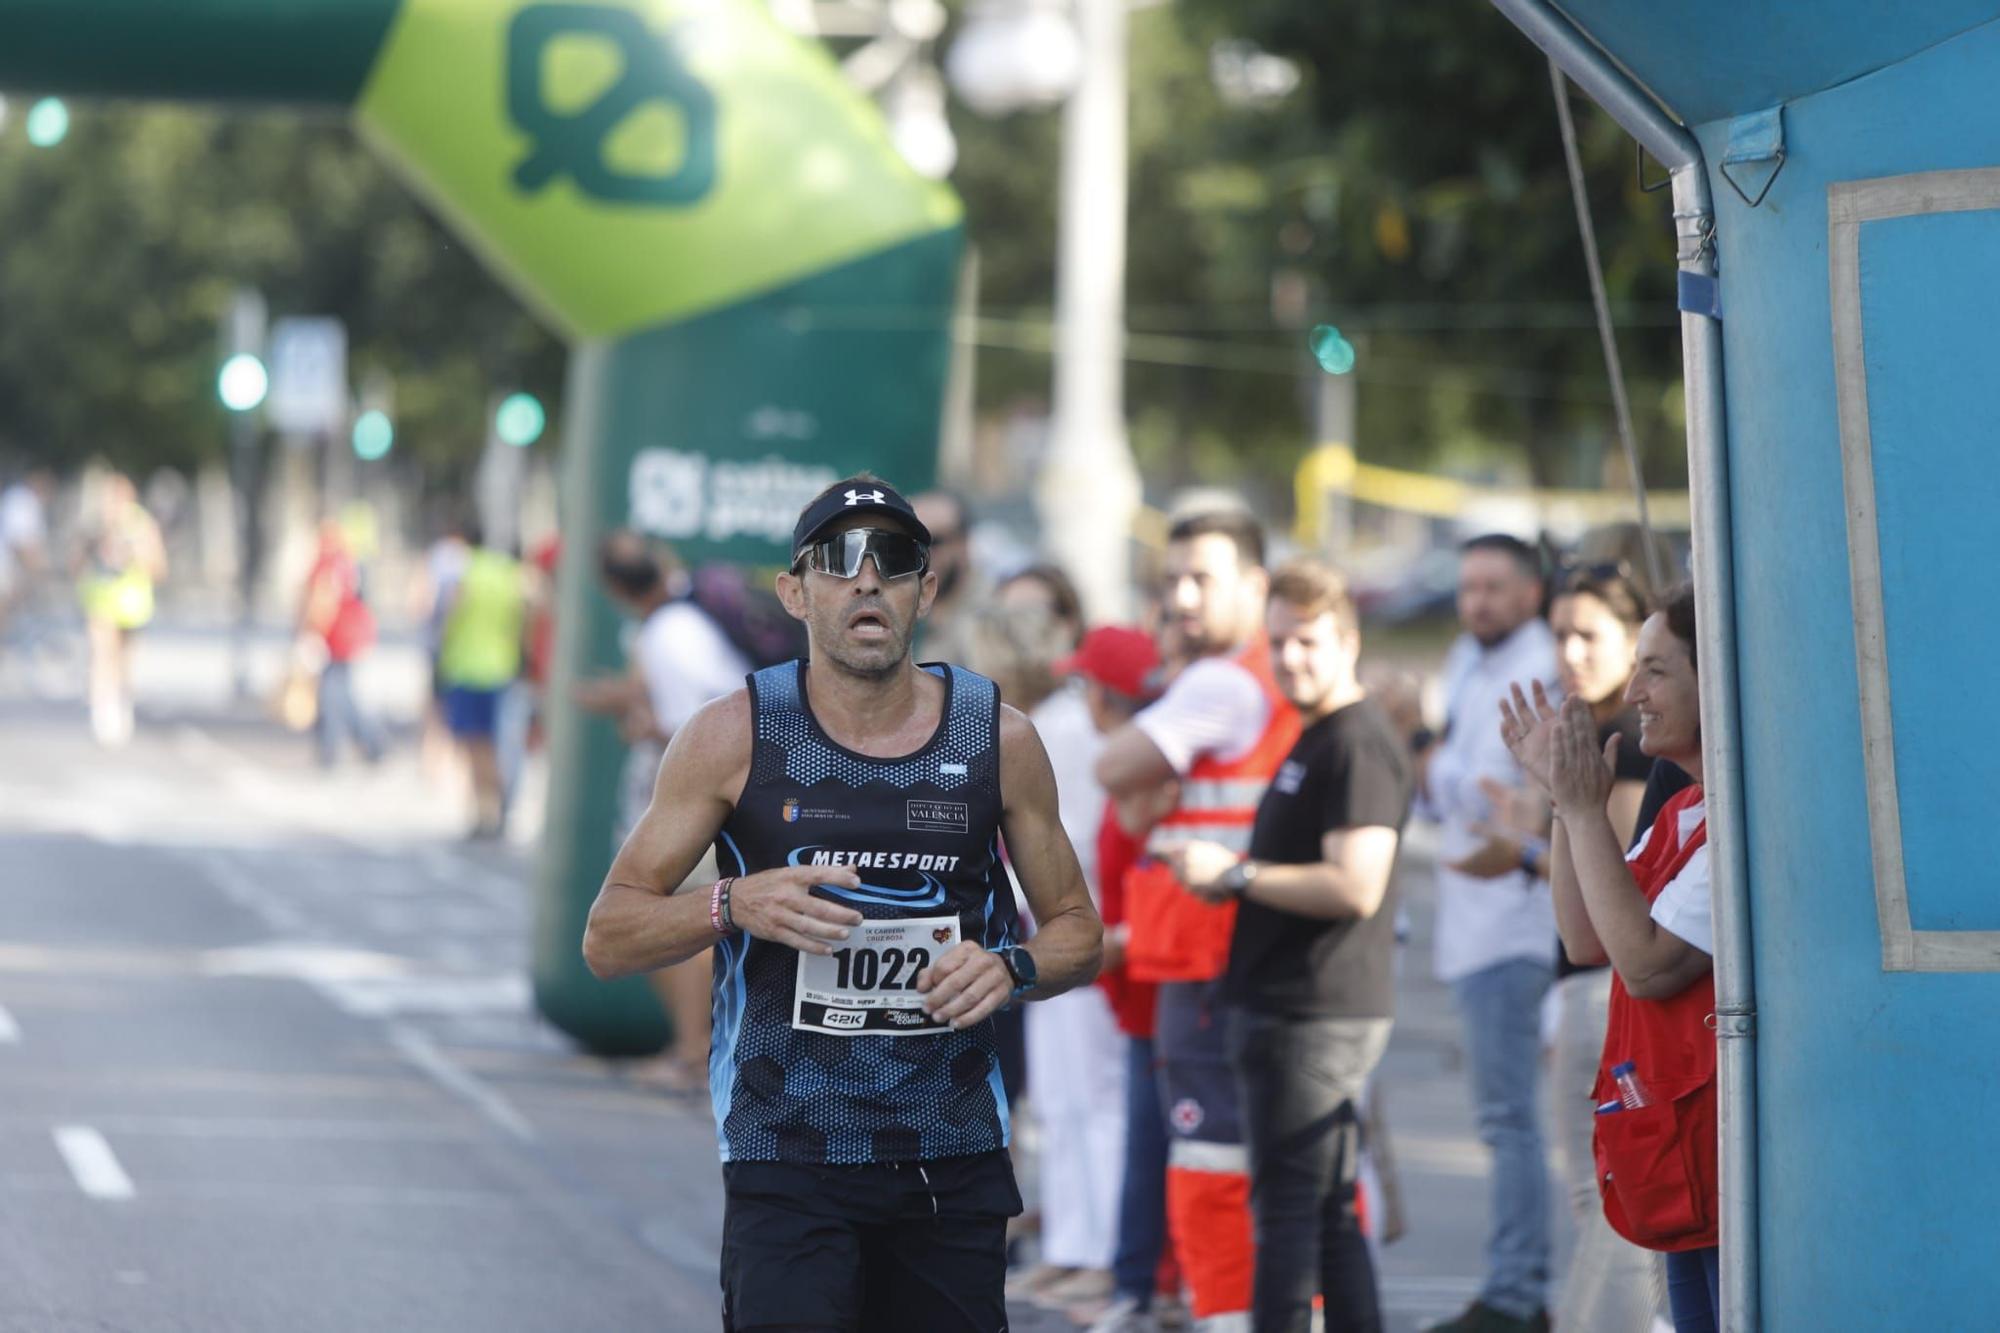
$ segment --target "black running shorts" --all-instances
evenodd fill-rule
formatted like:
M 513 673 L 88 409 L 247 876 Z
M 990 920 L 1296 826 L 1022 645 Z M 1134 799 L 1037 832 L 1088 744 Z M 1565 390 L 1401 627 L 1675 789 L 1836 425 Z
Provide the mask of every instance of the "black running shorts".
M 1023 1209 L 1007 1153 L 998 1152 L 920 1162 L 833 1166 L 764 1162 L 724 1163 L 726 1196 L 721 1268 L 724 1333 L 782 1329 L 816 1333 L 1005 1333 L 1005 1223 Z

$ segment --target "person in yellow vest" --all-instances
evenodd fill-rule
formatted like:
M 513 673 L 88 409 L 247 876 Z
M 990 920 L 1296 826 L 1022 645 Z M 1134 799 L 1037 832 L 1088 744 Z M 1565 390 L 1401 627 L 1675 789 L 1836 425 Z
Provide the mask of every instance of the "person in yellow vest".
M 1228 1316 L 1245 1323 L 1251 1306 L 1254 1259 L 1249 1169 L 1234 1077 L 1225 1046 L 1219 990 L 1230 952 L 1237 903 L 1206 903 L 1177 881 L 1168 861 L 1180 849 L 1199 841 L 1246 853 L 1259 800 L 1302 731 L 1299 714 L 1276 687 L 1264 627 L 1268 589 L 1262 529 L 1245 511 L 1184 516 L 1170 528 L 1164 571 L 1165 626 L 1191 660 L 1160 697 L 1107 739 L 1095 772 L 1112 799 L 1126 803 L 1178 781 L 1179 801 L 1147 836 L 1144 859 L 1126 875 L 1126 970 L 1134 979 L 1159 982 L 1156 1039 L 1161 1097 L 1168 1121 L 1167 1221 L 1198 1322 Z M 1110 1329 L 1142 1312 L 1114 1307 L 1100 1323 Z
M 503 699 L 521 673 L 527 608 L 526 576 L 518 559 L 483 543 L 476 531 L 472 536 L 474 546 L 453 589 L 445 615 L 437 668 L 446 723 L 464 753 L 472 779 L 475 815 L 471 836 L 476 839 L 499 838 L 505 830 L 507 796 L 496 745 Z
M 114 471 L 103 480 L 95 518 L 88 523 L 78 562 L 78 591 L 86 621 L 89 647 L 89 709 L 94 736 L 105 746 L 121 746 L 131 738 L 134 722 L 131 658 L 133 635 L 153 620 L 156 584 L 166 575 L 166 553 L 158 525 L 140 502 L 131 479 Z

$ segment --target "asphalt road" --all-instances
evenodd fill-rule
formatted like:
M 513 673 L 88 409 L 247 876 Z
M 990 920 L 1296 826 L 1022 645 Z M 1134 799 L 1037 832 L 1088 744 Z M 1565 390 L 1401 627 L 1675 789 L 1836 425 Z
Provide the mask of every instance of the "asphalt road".
M 620 1066 L 579 1053 L 534 1016 L 526 984 L 528 826 L 497 848 L 464 845 L 456 800 L 425 785 L 406 744 L 380 768 L 317 772 L 303 743 L 229 700 L 226 637 L 160 629 L 143 648 L 138 737 L 117 753 L 95 747 L 65 674 L 0 670 L 0 1331 L 477 1330 L 715 1329 L 720 1182 L 706 1107 L 641 1090 Z M 1399 1024 L 1384 1067 L 1411 1232 L 1383 1255 L 1385 1303 L 1395 1333 L 1457 1310 L 1473 1293 L 1484 1226 L 1486 1159 L 1474 1136 L 1449 998 L 1428 976 L 1428 899 L 1420 839 L 1405 870 L 1414 940 L 1404 968 Z M 363 691 L 392 714 L 407 714 L 422 675 L 411 653 L 385 650 L 363 675 Z M 1014 1327 L 1033 1333 L 1073 1328 L 1064 1316 L 1020 1308 Z M 262 642 L 257 678 L 273 675 L 276 640 Z

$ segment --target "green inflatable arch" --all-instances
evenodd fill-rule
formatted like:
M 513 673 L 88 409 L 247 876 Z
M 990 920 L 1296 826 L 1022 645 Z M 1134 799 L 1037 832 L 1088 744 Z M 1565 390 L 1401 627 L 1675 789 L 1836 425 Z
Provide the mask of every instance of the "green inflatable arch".
M 894 151 L 874 107 L 848 86 L 824 51 L 781 30 L 753 0 L 0 0 L 0 87 L 14 91 L 348 107 L 358 131 L 572 347 L 562 479 L 564 540 L 547 832 L 536 876 L 535 998 L 544 1015 L 589 1048 L 615 1053 L 655 1050 L 669 1034 L 643 983 L 598 984 L 578 955 L 585 914 L 609 860 L 620 744 L 609 726 L 569 708 L 562 682 L 618 664 L 617 615 L 593 585 L 591 552 L 601 531 L 626 522 L 670 541 L 688 557 L 780 566 L 798 506 L 825 483 L 866 466 L 916 488 L 931 482 L 948 355 L 948 327 L 962 234 L 960 205 L 948 188 L 915 175 Z

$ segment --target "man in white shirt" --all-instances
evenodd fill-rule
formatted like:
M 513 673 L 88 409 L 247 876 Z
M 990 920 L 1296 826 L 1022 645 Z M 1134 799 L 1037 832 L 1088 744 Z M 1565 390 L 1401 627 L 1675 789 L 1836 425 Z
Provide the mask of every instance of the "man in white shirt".
M 754 667 L 703 608 L 679 594 L 666 569 L 672 560 L 635 532 L 620 530 L 607 535 L 599 550 L 599 569 L 606 591 L 633 622 L 626 639 L 628 676 L 580 684 L 575 694 L 580 707 L 614 716 L 629 750 L 621 781 L 615 841 L 621 843 L 650 803 L 666 743 L 708 701 L 740 689 Z M 699 966 L 664 969 L 647 974 L 672 1022 L 672 1044 L 665 1056 L 640 1070 L 639 1079 L 674 1093 L 698 1093 L 705 1085 L 711 995 L 708 968 Z M 711 851 L 685 882 L 706 888 L 719 877 Z
M 1439 822 L 1436 974 L 1452 986 L 1460 1008 L 1481 1138 L 1493 1153 L 1491 1210 L 1486 1272 L 1478 1298 L 1462 1316 L 1434 1327 L 1435 1333 L 1526 1333 L 1549 1328 L 1544 1304 L 1550 1266 L 1549 1200 L 1543 1138 L 1537 1116 L 1541 1004 L 1553 977 L 1554 917 L 1548 884 L 1526 869 L 1491 878 L 1476 878 L 1449 868 L 1485 843 L 1478 829 L 1495 815 L 1480 786 L 1483 778 L 1519 786 L 1519 769 L 1498 732 L 1499 703 L 1513 682 L 1541 681 L 1555 694 L 1556 654 L 1553 636 L 1541 617 L 1541 565 L 1534 549 L 1509 535 L 1475 537 L 1463 545 L 1457 607 L 1464 632 L 1447 653 L 1441 676 L 1447 707 L 1443 737 L 1420 749 L 1419 813 Z
M 1268 589 L 1262 529 L 1248 513 L 1223 512 L 1183 517 L 1170 529 L 1164 572 L 1166 633 L 1190 661 L 1158 700 L 1108 737 L 1096 773 L 1122 814 L 1150 804 L 1158 820 L 1147 837 L 1147 857 L 1124 878 L 1129 924 L 1126 966 L 1134 979 L 1159 982 L 1155 1042 L 1161 1099 L 1169 1120 L 1168 1208 L 1172 1233 L 1196 1319 L 1248 1315 L 1253 1261 L 1248 1172 L 1234 1077 L 1222 1039 L 1220 978 L 1227 962 L 1235 905 L 1209 905 L 1176 882 L 1165 858 L 1194 842 L 1216 843 L 1245 854 L 1258 801 L 1299 733 L 1297 711 L 1278 694 L 1263 628 Z M 1149 1290 L 1122 1290 L 1098 1328 L 1123 1330 L 1148 1326 Z

